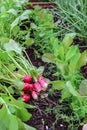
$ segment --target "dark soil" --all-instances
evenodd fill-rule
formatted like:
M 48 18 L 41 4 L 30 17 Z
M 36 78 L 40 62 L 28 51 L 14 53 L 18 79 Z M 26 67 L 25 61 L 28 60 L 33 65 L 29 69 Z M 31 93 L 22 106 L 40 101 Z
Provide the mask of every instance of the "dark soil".
M 39 98 L 38 101 L 32 100 L 30 103 L 30 104 L 35 106 L 36 108 L 34 110 L 30 110 L 28 111 L 32 114 L 32 118 L 26 123 L 34 127 L 38 130 L 68 130 L 68 124 L 61 119 L 57 121 L 55 125 L 54 124 L 55 128 L 53 128 L 53 124 L 55 121 L 55 114 L 51 112 L 49 115 L 46 111 L 46 109 L 50 107 L 51 108 L 56 107 L 58 104 L 58 99 L 59 99 L 61 95 L 59 91 L 55 91 L 55 92 L 56 93 L 51 96 L 48 95 L 48 92 L 42 93 Z M 32 48 L 26 49 L 26 51 L 32 62 L 34 66 L 38 67 L 43 66 L 44 66 L 44 69 L 43 76 L 51 80 L 52 81 L 57 79 L 58 78 L 52 75 L 55 71 L 56 73 L 56 66 L 53 64 L 46 63 L 41 60 L 41 58 L 37 58 L 34 53 L 34 49 L 39 49 L 37 48 L 39 47 L 35 48 L 34 46 L 30 47 Z M 87 50 L 87 48 L 83 47 L 84 45 L 84 41 L 78 40 L 80 39 L 75 39 L 74 44 L 78 44 L 81 52 L 85 50 L 86 48 Z M 87 78 L 87 66 L 83 66 L 85 67 L 82 67 L 81 71 L 84 77 Z M 82 127 L 79 127 L 78 130 L 82 130 Z M 49 88 L 51 88 L 51 85 L 49 85 L 49 87 L 47 91 L 49 91 Z

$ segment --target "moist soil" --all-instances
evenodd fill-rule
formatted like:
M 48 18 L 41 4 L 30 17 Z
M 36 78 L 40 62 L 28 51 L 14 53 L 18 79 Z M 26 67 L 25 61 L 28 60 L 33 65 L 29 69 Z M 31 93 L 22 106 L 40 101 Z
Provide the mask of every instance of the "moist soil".
M 48 107 L 52 108 L 58 106 L 58 102 L 61 96 L 61 93 L 60 92 L 56 90 L 55 92 L 51 94 L 52 93 L 48 91 L 52 89 L 50 84 L 46 93 L 42 92 L 37 101 L 32 99 L 30 102 L 30 104 L 35 106 L 35 109 L 31 110 L 28 111 L 32 114 L 32 118 L 29 121 L 25 122 L 29 125 L 34 127 L 38 130 L 68 130 L 68 123 L 67 123 L 63 120 L 61 119 L 57 120 L 54 126 L 54 127 L 53 129 L 53 125 L 56 119 L 55 118 L 55 114 L 53 112 L 47 113 L 46 111 Z M 56 80 L 58 78 L 52 75 L 55 71 L 56 73 L 56 66 L 53 64 L 46 63 L 41 60 L 41 58 L 37 58 L 34 53 L 34 49 L 38 49 L 38 47 L 33 46 L 27 49 L 26 50 L 26 51 L 34 66 L 38 67 L 43 66 L 44 66 L 44 70 L 43 75 L 44 77 L 50 79 L 52 81 Z M 78 44 L 81 52 L 85 50 L 86 49 L 87 49 L 86 47 L 82 47 L 85 45 L 83 40 L 81 40 L 77 38 L 77 39 L 74 40 L 74 44 Z M 86 79 L 87 77 L 87 65 L 83 67 L 82 66 L 81 72 Z M 78 130 L 82 130 L 82 127 L 79 127 Z

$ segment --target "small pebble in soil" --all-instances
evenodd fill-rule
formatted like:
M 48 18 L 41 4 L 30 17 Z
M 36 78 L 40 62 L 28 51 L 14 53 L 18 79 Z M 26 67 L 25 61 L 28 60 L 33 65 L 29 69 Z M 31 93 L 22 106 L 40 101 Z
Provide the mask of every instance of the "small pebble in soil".
M 60 124 L 60 127 L 63 127 L 63 124 Z
M 53 130 L 47 126 L 46 125 L 46 130 Z

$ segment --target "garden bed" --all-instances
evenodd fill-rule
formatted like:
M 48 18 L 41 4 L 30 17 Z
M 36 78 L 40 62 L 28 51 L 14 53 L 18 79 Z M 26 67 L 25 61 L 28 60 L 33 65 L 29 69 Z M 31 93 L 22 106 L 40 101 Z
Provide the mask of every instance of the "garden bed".
M 41 94 L 38 101 L 33 100 L 29 103 L 32 105 L 36 106 L 36 109 L 30 111 L 31 114 L 32 112 L 32 118 L 26 123 L 34 127 L 38 130 L 55 130 L 53 129 L 58 130 L 68 130 L 68 125 L 69 125 L 65 120 L 61 119 L 58 120 L 56 121 L 55 116 L 57 116 L 52 112 L 48 113 L 46 112 L 47 108 L 52 108 L 58 106 L 59 100 L 57 99 L 60 99 L 61 95 L 60 91 L 53 91 L 55 92 L 51 95 L 49 91 L 51 87 L 51 86 L 50 84 L 46 93 L 42 93 L 42 96 Z M 57 78 L 57 77 L 52 75 L 56 70 L 56 66 L 54 64 L 50 64 L 42 61 L 41 58 L 37 58 L 34 53 L 35 47 L 35 46 L 30 47 L 32 48 L 26 49 L 26 51 L 32 62 L 34 66 L 38 67 L 43 66 L 44 66 L 44 70 L 43 75 L 44 76 L 52 81 L 56 80 Z M 82 52 L 87 49 L 85 46 L 84 48 L 85 43 L 81 40 L 77 38 L 77 39 L 75 38 L 74 42 L 75 46 L 76 44 L 78 45 L 81 52 Z M 81 72 L 83 76 L 87 79 L 87 64 L 86 66 L 82 67 Z M 81 125 L 78 129 L 78 130 L 82 130 L 82 126 Z M 38 51 L 38 46 L 37 49 Z M 54 128 L 53 126 L 54 123 Z M 55 120 L 56 122 L 55 124 Z M 76 123 L 75 121 L 74 123 Z M 50 68 L 52 69 L 49 69 Z M 70 113 L 70 110 L 69 111 Z M 66 112 L 67 114 L 67 111 Z
M 77 32 L 79 27 L 77 29 L 69 25 L 71 24 L 64 20 L 61 13 L 56 7 L 56 10 L 42 9 L 43 8 L 52 8 L 56 5 L 52 3 L 42 2 L 38 1 L 34 2 L 28 6 L 27 1 L 21 1 L 9 0 L 7 1 L 1 1 L 0 10 L 1 15 L 0 20 L 0 29 L 1 27 L 0 35 L 0 66 L 0 130 L 47 130 L 82 130 L 82 126 L 87 122 L 87 52 L 86 39 L 81 32 Z M 67 27 L 68 31 L 72 29 L 72 32 L 66 33 L 66 29 L 62 30 Z M 5 114 L 4 120 L 1 119 Z M 38 4 L 40 6 L 34 6 Z M 85 2 L 84 6 L 87 4 Z M 70 21 L 72 17 L 71 16 Z

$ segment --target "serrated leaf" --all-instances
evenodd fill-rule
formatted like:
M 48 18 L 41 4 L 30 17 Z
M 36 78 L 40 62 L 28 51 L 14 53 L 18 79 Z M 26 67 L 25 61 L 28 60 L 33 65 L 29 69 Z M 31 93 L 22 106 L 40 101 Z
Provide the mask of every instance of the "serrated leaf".
M 51 63 L 55 63 L 56 62 L 56 58 L 53 54 L 49 53 L 47 53 L 42 56 L 42 60 L 45 62 Z
M 79 87 L 79 91 L 80 95 L 85 96 L 87 96 L 87 79 L 84 80 L 83 79 Z
M 56 80 L 58 81 L 53 81 L 51 82 L 54 88 L 58 90 L 60 90 L 64 89 L 65 85 L 65 82 L 61 80 Z

